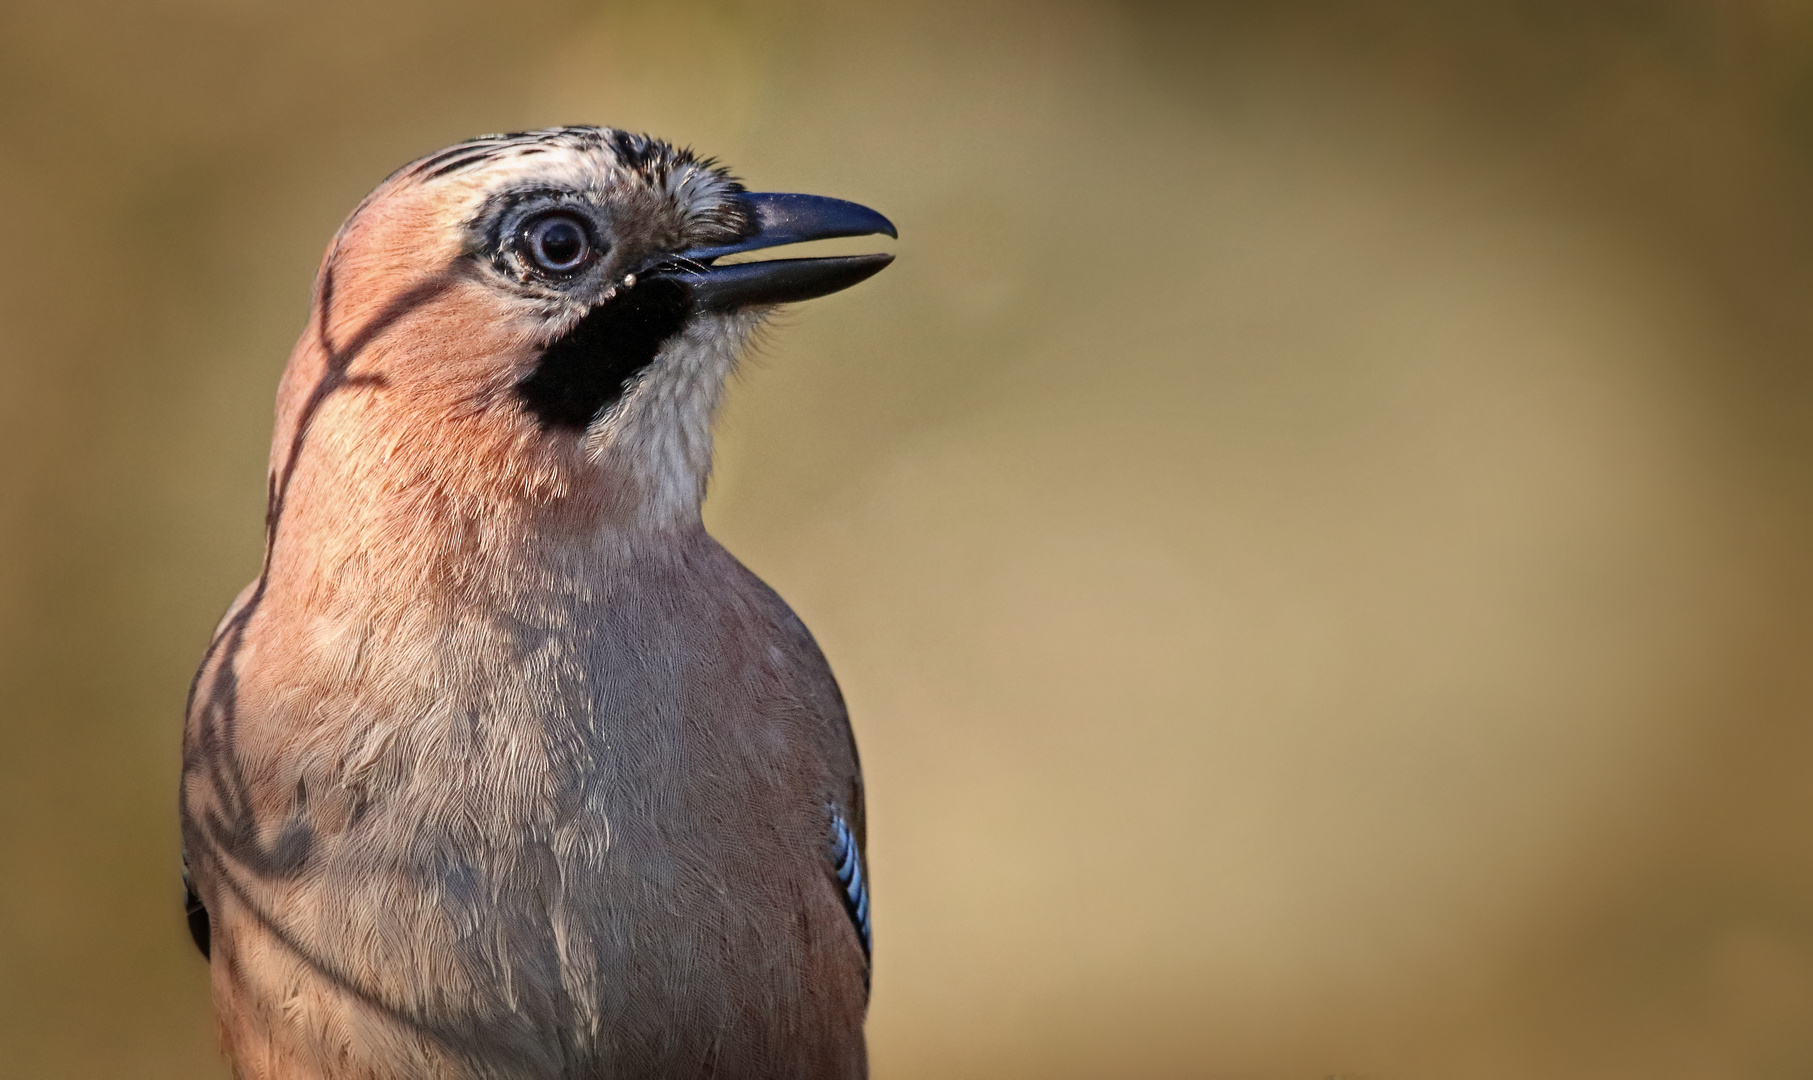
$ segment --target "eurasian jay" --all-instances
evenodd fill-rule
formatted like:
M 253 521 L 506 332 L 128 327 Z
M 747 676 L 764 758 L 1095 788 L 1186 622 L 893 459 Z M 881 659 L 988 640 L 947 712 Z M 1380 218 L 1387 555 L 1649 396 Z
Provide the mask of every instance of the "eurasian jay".
M 719 264 L 724 256 L 818 238 L 895 233 L 886 218 L 854 203 L 803 195 L 749 193 L 715 163 L 651 138 L 603 128 L 573 127 L 476 138 L 415 161 L 381 184 L 340 228 L 320 266 L 308 323 L 281 379 L 270 468 L 264 565 L 216 630 L 193 686 L 185 731 L 181 805 L 191 928 L 210 965 L 223 1044 L 241 1080 L 452 1078 L 863 1077 L 870 943 L 862 778 L 841 694 L 813 638 L 784 602 L 703 531 L 700 510 L 712 457 L 711 417 L 744 343 L 772 306 L 843 290 L 887 266 L 887 254 Z

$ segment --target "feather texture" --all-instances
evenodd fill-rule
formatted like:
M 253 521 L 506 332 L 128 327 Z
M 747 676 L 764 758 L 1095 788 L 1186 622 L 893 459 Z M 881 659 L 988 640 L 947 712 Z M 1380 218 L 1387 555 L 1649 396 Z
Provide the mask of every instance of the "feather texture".
M 428 157 L 388 179 L 342 227 L 321 266 L 309 322 L 282 379 L 272 451 L 264 569 L 229 609 L 195 678 L 185 731 L 182 812 L 191 926 L 210 961 L 223 1040 L 241 1080 L 456 1078 L 863 1077 L 869 941 L 860 769 L 842 700 L 822 653 L 787 605 L 704 532 L 698 512 L 711 462 L 710 423 L 725 381 L 761 312 L 691 313 L 647 335 L 647 355 L 619 364 L 588 315 L 636 286 L 634 269 L 662 253 L 720 241 L 749 226 L 736 182 L 707 162 L 640 136 L 586 128 L 481 138 Z M 571 280 L 540 277 L 512 250 L 514 218 L 543 198 L 591 216 L 603 253 Z M 596 353 L 607 381 L 565 397 L 547 381 L 579 373 Z M 543 388 L 561 422 L 538 414 L 523 385 Z M 825 806 L 835 806 L 831 868 L 826 865 Z

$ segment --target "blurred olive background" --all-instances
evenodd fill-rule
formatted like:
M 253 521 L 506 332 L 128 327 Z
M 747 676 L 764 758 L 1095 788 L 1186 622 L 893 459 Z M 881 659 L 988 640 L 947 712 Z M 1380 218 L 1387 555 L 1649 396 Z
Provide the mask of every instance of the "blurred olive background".
M 863 288 L 785 313 L 730 393 L 708 519 L 719 536 L 798 607 L 842 676 L 869 771 L 879 954 L 869 1033 L 878 1079 L 1367 1074 L 1440 1077 L 1807 1077 L 1813 1060 L 1813 28 L 1808 0 L 1381 0 L 1319 3 L 333 2 L 62 2 L 0 7 L 0 938 L 0 1077 L 219 1077 L 205 978 L 179 918 L 175 788 L 185 687 L 215 618 L 257 566 L 271 398 L 321 250 L 344 213 L 395 165 L 468 134 L 573 121 L 643 128 L 724 158 L 755 187 L 847 196 L 883 209 L 901 226 L 897 266 Z

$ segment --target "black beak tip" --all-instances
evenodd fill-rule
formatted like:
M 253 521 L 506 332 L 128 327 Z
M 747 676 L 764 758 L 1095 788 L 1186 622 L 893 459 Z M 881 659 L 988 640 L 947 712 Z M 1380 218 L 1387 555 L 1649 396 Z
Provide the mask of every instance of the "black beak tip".
M 868 268 L 864 277 L 871 276 L 888 266 L 895 260 L 895 255 L 888 253 L 878 253 L 852 257 Z
M 867 280 L 889 266 L 895 259 L 894 254 L 882 253 L 848 256 L 848 268 L 841 282 L 831 291 L 840 291 Z

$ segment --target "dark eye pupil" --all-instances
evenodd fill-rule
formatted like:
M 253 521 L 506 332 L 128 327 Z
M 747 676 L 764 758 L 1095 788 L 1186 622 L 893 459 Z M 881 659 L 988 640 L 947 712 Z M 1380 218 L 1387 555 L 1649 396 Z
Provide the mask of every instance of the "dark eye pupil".
M 577 267 L 589 254 L 589 240 L 583 228 L 569 217 L 554 217 L 536 224 L 531 231 L 531 252 L 535 260 L 542 268 L 553 271 L 566 271 Z

